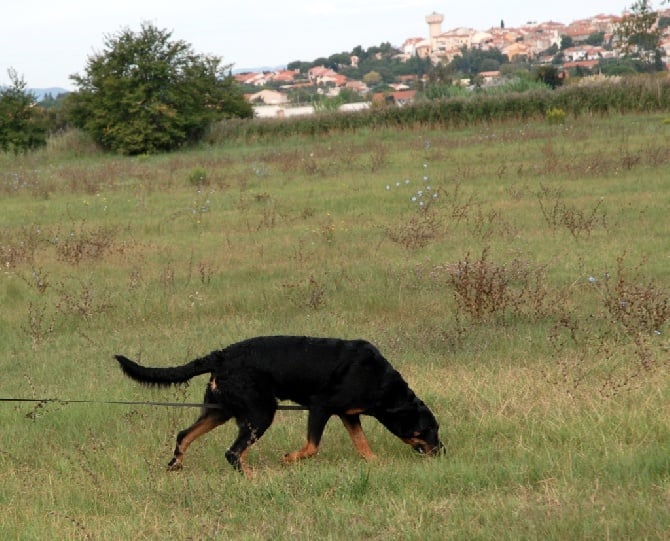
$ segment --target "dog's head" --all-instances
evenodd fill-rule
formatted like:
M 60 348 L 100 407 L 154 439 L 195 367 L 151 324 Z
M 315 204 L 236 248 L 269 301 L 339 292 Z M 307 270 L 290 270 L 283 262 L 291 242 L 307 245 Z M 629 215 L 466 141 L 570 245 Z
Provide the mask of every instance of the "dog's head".
M 418 453 L 433 456 L 444 452 L 445 448 L 438 435 L 439 429 L 439 424 L 430 410 L 422 401 L 417 398 L 413 407 L 397 413 L 397 419 L 400 430 L 398 435 L 404 442 L 408 444 Z
M 408 387 L 406 384 L 398 385 L 394 390 L 392 402 L 382 410 L 376 416 L 390 431 L 414 449 L 417 453 L 433 456 L 444 452 L 445 448 L 439 437 L 439 424 L 431 411 Z

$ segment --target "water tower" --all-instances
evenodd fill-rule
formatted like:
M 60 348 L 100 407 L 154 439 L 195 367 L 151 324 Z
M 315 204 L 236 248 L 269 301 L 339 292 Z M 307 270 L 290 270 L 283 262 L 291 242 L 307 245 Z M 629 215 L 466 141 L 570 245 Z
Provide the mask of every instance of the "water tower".
M 426 16 L 425 19 L 429 27 L 429 37 L 432 43 L 442 32 L 442 23 L 444 19 L 444 15 L 434 12 Z

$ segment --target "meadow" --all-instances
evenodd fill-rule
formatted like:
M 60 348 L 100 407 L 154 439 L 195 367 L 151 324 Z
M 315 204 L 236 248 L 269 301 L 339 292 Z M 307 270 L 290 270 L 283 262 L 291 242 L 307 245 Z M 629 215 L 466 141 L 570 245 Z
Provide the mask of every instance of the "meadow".
M 306 413 L 283 410 L 247 457 L 255 473 L 251 481 L 233 471 L 222 456 L 237 431 L 231 422 L 193 443 L 181 473 L 165 472 L 177 432 L 194 421 L 198 409 L 100 404 L 0 403 L 4 442 L 0 450 L 0 536 L 5 539 L 664 539 L 670 538 L 670 375 L 668 327 L 670 316 L 670 123 L 666 114 L 636 114 L 509 121 L 441 129 L 423 127 L 361 128 L 353 132 L 230 140 L 168 155 L 125 157 L 100 154 L 74 131 L 51 139 L 45 150 L 23 156 L 0 155 L 0 329 L 0 397 L 196 402 L 201 399 L 206 379 L 168 390 L 146 389 L 123 377 L 112 356 L 118 352 L 152 365 L 173 365 L 256 334 L 293 334 L 365 338 L 375 343 L 437 415 L 447 454 L 423 459 L 370 418 L 363 423 L 378 460 L 368 465 L 359 458 L 339 420 L 329 422 L 318 457 L 286 467 L 279 458 L 304 442 Z

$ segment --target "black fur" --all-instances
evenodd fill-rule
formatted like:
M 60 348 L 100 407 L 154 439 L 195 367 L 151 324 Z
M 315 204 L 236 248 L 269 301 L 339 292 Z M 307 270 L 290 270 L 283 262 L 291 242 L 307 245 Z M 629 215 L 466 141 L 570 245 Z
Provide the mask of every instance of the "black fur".
M 238 437 L 226 453 L 226 458 L 236 469 L 248 473 L 243 456 L 251 444 L 258 440 L 273 421 L 278 400 L 291 400 L 309 409 L 307 442 L 303 448 L 285 456 L 285 461 L 293 461 L 316 454 L 326 422 L 333 415 L 339 416 L 350 435 L 358 452 L 367 459 L 375 458 L 361 429 L 359 414 L 372 415 L 394 434 L 421 453 L 433 455 L 444 449 L 438 435 L 439 426 L 431 411 L 413 392 L 402 377 L 370 342 L 359 340 L 282 336 L 252 338 L 229 346 L 181 366 L 166 368 L 144 367 L 121 355 L 115 356 L 124 373 L 133 379 L 147 385 L 165 386 L 185 382 L 198 375 L 209 373 L 210 379 L 205 395 L 205 403 L 217 404 L 218 408 L 204 408 L 195 424 L 178 434 L 174 456 L 169 464 L 169 469 L 180 469 L 186 449 L 194 439 L 232 418 L 236 420 L 239 430 Z

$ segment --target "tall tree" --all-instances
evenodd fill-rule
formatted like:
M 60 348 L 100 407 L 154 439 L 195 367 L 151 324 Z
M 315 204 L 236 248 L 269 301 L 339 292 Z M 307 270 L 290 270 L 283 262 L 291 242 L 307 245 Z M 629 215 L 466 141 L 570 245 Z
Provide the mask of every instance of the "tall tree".
M 11 67 L 8 73 L 12 85 L 0 90 L 0 150 L 4 151 L 23 152 L 42 146 L 46 144 L 46 130 L 41 122 L 39 109 L 35 108 L 35 97 L 26 88 L 26 81 Z
M 658 14 L 653 10 L 649 0 L 636 0 L 630 8 L 630 12 L 625 16 L 617 26 L 615 33 L 625 56 L 639 59 L 649 71 L 663 69 L 661 58 L 660 48 L 661 31 L 656 25 Z
M 69 97 L 72 122 L 86 131 L 104 148 L 125 154 L 149 153 L 172 150 L 186 143 L 197 141 L 202 137 L 210 123 L 228 117 L 249 117 L 253 115 L 251 106 L 245 102 L 241 91 L 231 76 L 225 74 L 231 66 L 223 66 L 218 56 L 196 54 L 186 42 L 172 39 L 172 33 L 144 22 L 139 33 L 126 29 L 114 35 L 106 36 L 104 51 L 90 56 L 83 75 L 76 74 L 71 76 L 79 90 Z

